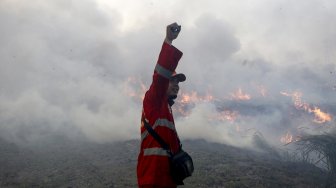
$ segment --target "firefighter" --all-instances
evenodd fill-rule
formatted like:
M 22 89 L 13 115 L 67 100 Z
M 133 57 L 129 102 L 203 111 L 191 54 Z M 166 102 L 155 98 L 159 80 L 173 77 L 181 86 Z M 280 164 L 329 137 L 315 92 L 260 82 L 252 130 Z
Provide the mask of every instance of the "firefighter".
M 180 32 L 181 28 L 176 22 L 166 27 L 166 36 L 154 71 L 153 78 L 150 88 L 146 93 L 143 102 L 143 106 L 141 122 L 141 146 L 138 158 L 137 171 L 137 176 L 139 188 L 173 188 L 177 187 L 176 183 L 173 180 L 170 171 L 169 160 L 167 151 L 163 149 L 160 145 L 148 132 L 144 126 L 144 121 L 146 121 L 154 130 L 169 146 L 172 152 L 175 153 L 179 150 L 179 146 L 180 142 L 175 127 L 175 125 L 171 108 L 178 93 L 179 89 L 179 82 L 182 82 L 186 80 L 185 74 L 176 74 L 175 70 L 183 54 L 182 52 L 172 45 L 173 40 L 176 39 Z

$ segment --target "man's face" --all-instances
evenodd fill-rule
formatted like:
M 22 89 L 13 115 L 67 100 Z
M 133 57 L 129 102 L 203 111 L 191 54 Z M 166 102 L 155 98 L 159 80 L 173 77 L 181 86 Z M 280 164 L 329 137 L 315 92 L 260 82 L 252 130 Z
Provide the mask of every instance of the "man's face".
M 179 90 L 179 86 L 178 83 L 180 83 L 176 80 L 171 80 L 170 79 L 168 88 L 167 93 L 168 97 L 171 97 L 176 98 Z

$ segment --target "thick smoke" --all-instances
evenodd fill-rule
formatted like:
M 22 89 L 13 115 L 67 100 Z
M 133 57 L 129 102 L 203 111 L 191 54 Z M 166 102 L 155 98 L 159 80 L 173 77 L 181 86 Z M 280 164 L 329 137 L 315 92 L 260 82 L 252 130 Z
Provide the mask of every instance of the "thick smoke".
M 83 134 L 93 140 L 100 141 L 124 140 L 136 137 L 139 114 L 139 105 L 132 102 L 129 98 L 125 97 L 124 88 L 127 79 L 122 46 L 118 45 L 118 38 L 122 37 L 118 30 L 118 25 L 121 21 L 120 16 L 116 11 L 107 14 L 99 9 L 96 3 L 92 1 L 36 1 L 32 4 L 12 1 L 1 2 L 1 18 L 3 22 L 1 41 L 4 45 L 1 49 L 1 83 L 2 87 L 1 104 L 1 136 L 14 141 L 27 141 L 36 139 L 52 133 L 66 134 L 70 137 L 75 137 L 79 134 Z
M 316 133 L 325 129 L 315 129 L 312 115 L 294 108 L 292 98 L 280 94 L 280 92 L 292 93 L 298 91 L 302 93 L 302 100 L 309 104 L 318 106 L 324 111 L 336 116 L 334 96 L 336 86 L 335 45 L 336 24 L 332 21 L 336 16 L 333 1 L 287 1 L 277 2 L 255 1 L 253 5 L 244 1 L 225 2 L 217 1 L 188 4 L 175 1 L 168 4 L 154 1 L 146 1 L 142 4 L 136 3 L 131 8 L 126 4 L 110 1 L 74 0 L 21 2 L 21 1 L 6 0 L 0 2 L 0 20 L 2 24 L 0 31 L 0 55 L 1 59 L 0 68 L 0 137 L 16 142 L 24 142 L 46 137 L 51 134 L 63 134 L 75 139 L 83 136 L 98 142 L 106 142 L 139 138 L 139 124 L 142 105 L 141 96 L 150 83 L 152 74 L 164 36 L 165 26 L 175 21 L 182 25 L 182 31 L 179 37 L 173 44 L 184 52 L 177 71 L 187 74 L 187 81 L 181 84 L 182 91 L 188 92 L 195 91 L 200 96 L 211 94 L 215 99 L 210 102 L 196 102 L 189 109 L 189 115 L 185 117 L 177 116 L 177 128 L 182 139 L 202 139 L 245 146 L 250 144 L 251 136 L 255 132 L 260 132 L 273 143 L 278 143 L 281 136 L 289 132 L 300 135 L 302 131 Z M 218 121 L 213 118 L 219 112 L 230 109 L 239 112 L 240 116 L 236 121 Z M 232 94 L 240 89 L 252 98 L 247 101 L 236 101 L 232 99 Z M 330 122 L 317 127 L 333 127 L 333 118 Z

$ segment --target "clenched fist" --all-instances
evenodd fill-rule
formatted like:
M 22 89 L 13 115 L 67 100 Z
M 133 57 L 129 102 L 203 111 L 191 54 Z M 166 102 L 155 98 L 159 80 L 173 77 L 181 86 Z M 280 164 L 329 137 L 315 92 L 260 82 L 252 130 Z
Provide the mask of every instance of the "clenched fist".
M 166 43 L 171 44 L 174 39 L 176 39 L 179 34 L 181 30 L 181 26 L 179 25 L 175 22 L 176 23 L 173 23 L 167 26 L 166 31 L 166 35 L 165 42 L 168 42 Z

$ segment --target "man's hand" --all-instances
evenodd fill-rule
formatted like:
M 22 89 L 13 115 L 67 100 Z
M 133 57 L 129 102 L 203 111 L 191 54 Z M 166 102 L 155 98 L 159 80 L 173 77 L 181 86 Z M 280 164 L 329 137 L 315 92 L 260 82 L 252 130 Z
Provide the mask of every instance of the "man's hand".
M 173 40 L 176 39 L 179 34 L 181 30 L 181 26 L 179 25 L 175 22 L 176 23 L 173 23 L 167 26 L 166 31 L 166 35 L 165 42 L 171 45 Z

